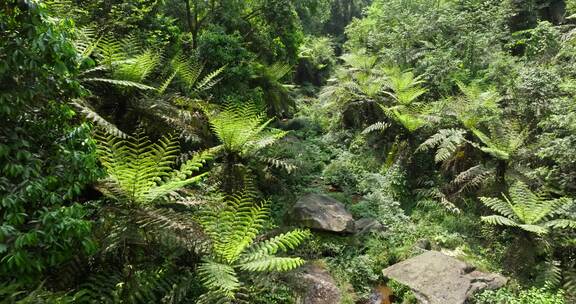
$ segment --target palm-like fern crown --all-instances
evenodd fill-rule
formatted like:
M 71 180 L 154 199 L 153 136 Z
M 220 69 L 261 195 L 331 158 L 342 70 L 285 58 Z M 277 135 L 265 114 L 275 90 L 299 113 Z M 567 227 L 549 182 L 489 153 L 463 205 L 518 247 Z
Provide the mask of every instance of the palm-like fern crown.
M 259 272 L 274 271 L 287 271 L 301 266 L 304 262 L 300 257 L 280 257 L 275 255 L 281 252 L 285 252 L 296 247 L 310 235 L 310 231 L 297 229 L 257 243 L 253 243 L 267 218 L 269 212 L 265 202 L 259 206 L 255 204 L 255 197 L 249 191 L 245 191 L 241 194 L 228 197 L 223 206 L 210 208 L 203 211 L 200 217 L 200 222 L 206 233 L 212 241 L 212 255 L 199 266 L 199 274 L 204 285 L 210 291 L 205 297 L 222 296 L 226 298 L 233 298 L 240 285 L 237 276 L 237 271 Z
M 183 89 L 187 95 L 194 97 L 202 92 L 210 89 L 219 81 L 219 77 L 226 67 L 224 66 L 209 73 L 202 77 L 201 76 L 204 70 L 204 64 L 201 63 L 196 54 L 188 58 L 184 54 L 180 53 L 173 58 L 170 63 L 173 72 L 165 79 L 163 83 L 159 86 L 158 91 L 162 95 L 176 77 L 179 79 Z
M 361 71 L 367 73 L 371 73 L 374 68 L 378 62 L 378 57 L 373 55 L 367 55 L 360 52 L 356 52 L 352 53 L 348 53 L 340 57 L 345 63 L 349 67 L 354 71 Z
M 547 199 L 541 195 L 535 193 L 530 190 L 527 185 L 521 182 L 517 182 L 509 189 L 510 197 L 502 196 L 505 199 L 481 197 L 481 202 L 501 215 L 482 216 L 482 220 L 490 224 L 518 227 L 526 231 L 538 234 L 547 234 L 550 228 L 576 228 L 576 221 L 569 219 L 554 219 L 563 210 L 567 210 L 574 202 L 569 198 Z
M 97 150 L 100 160 L 109 176 L 101 182 L 99 188 L 108 196 L 122 202 L 131 204 L 144 205 L 150 204 L 181 188 L 199 181 L 206 174 L 194 175 L 211 156 L 210 153 L 200 153 L 182 165 L 179 170 L 173 170 L 173 166 L 179 149 L 177 142 L 171 137 L 162 137 L 157 143 L 151 143 L 141 130 L 135 136 L 125 139 L 101 132 L 96 132 Z
M 390 94 L 396 101 L 398 103 L 402 105 L 409 105 L 416 101 L 418 97 L 419 97 L 428 91 L 420 86 L 423 82 L 420 76 L 415 76 L 412 71 L 403 71 L 397 67 L 384 69 L 387 76 L 386 85 L 391 91 Z
M 265 114 L 259 110 L 257 106 L 251 103 L 241 104 L 226 104 L 224 110 L 215 115 L 208 115 L 210 124 L 212 129 L 222 144 L 222 146 L 227 153 L 237 154 L 241 156 L 249 155 L 253 154 L 261 149 L 274 143 L 279 139 L 285 136 L 287 132 L 269 128 L 267 127 L 273 119 L 266 119 Z
M 487 128 L 489 133 L 485 133 L 476 128 L 471 129 L 472 133 L 485 145 L 483 146 L 475 145 L 481 150 L 498 159 L 505 160 L 509 160 L 516 151 L 522 147 L 529 134 L 526 129 L 521 129 L 519 124 L 512 122 L 499 122 L 497 123 L 489 124 Z
M 484 90 L 477 84 L 473 83 L 468 85 L 458 82 L 458 86 L 464 96 L 459 100 L 450 102 L 449 111 L 453 112 L 457 119 L 468 129 L 478 129 L 482 123 L 490 122 L 498 118 L 501 111 L 499 107 L 500 95 L 494 89 Z
M 379 93 L 384 93 L 392 97 L 392 102 L 385 104 L 379 104 L 383 111 L 387 116 L 401 125 L 410 132 L 412 132 L 423 126 L 426 122 L 425 115 L 428 111 L 428 107 L 421 103 L 417 102 L 418 98 L 428 91 L 420 86 L 423 82 L 420 76 L 415 76 L 412 71 L 403 71 L 397 67 L 384 69 L 385 77 L 380 78 L 381 83 L 377 83 L 377 86 L 382 86 L 388 90 L 379 89 Z M 367 127 L 366 132 L 378 128 L 374 125 Z

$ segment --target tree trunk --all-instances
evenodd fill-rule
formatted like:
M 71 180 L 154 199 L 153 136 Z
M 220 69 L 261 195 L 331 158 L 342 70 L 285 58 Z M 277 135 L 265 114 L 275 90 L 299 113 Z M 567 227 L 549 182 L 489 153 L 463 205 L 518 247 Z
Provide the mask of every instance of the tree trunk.
M 192 20 L 190 6 L 190 0 L 184 0 L 186 9 L 186 13 L 188 29 L 191 32 L 193 32 Z

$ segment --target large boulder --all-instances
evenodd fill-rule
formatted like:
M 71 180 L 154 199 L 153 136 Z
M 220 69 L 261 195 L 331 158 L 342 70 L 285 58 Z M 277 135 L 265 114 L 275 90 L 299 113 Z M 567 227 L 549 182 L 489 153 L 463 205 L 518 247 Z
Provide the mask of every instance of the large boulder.
M 299 199 L 289 212 L 290 223 L 313 229 L 334 232 L 343 232 L 350 233 L 354 232 L 354 220 L 350 212 L 348 212 L 343 204 L 336 200 L 328 196 L 319 194 L 312 193 L 306 195 Z
M 355 221 L 355 230 L 357 234 L 365 234 L 373 232 L 382 232 L 386 230 L 386 227 L 383 225 L 378 221 L 374 219 L 366 218 L 362 218 L 360 219 Z
M 486 289 L 496 289 L 505 285 L 507 281 L 506 278 L 498 274 L 485 273 L 478 271 L 472 266 L 455 258 L 436 251 L 430 251 L 386 268 L 383 272 L 386 277 L 391 278 L 411 288 L 418 300 L 424 304 L 463 304 L 473 294 L 478 291 Z
M 303 304 L 339 304 L 341 300 L 341 294 L 339 289 L 330 274 L 323 268 L 317 265 L 309 265 L 304 267 L 302 272 L 298 275 L 299 283 L 303 288 Z

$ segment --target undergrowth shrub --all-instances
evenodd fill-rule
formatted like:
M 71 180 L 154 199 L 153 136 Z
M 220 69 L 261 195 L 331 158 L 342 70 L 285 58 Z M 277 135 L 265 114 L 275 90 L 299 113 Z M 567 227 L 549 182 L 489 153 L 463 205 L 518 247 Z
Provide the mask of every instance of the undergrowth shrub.
M 488 290 L 476 295 L 474 298 L 473 303 L 478 304 L 564 304 L 566 303 L 563 291 L 554 291 L 543 288 L 536 288 L 534 287 L 529 289 L 523 290 L 516 292 L 508 288 L 504 288 L 497 290 Z

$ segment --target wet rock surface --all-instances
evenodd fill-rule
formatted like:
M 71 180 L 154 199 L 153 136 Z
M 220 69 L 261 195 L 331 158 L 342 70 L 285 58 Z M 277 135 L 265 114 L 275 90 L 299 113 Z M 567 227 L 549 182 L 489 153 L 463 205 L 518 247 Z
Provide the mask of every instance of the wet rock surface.
M 293 206 L 288 215 L 291 223 L 301 226 L 313 229 L 332 232 L 353 233 L 355 230 L 355 223 L 351 213 L 347 211 L 344 205 L 338 201 L 328 196 L 324 195 L 311 193 L 304 196 Z
M 317 265 L 309 265 L 304 267 L 303 271 L 298 276 L 300 283 L 304 285 L 303 304 L 338 304 L 341 300 L 341 293 L 334 280 L 327 270 Z
M 499 274 L 485 273 L 478 271 L 473 267 L 464 262 L 452 257 L 436 251 L 430 251 L 420 255 L 391 266 L 383 270 L 384 275 L 389 278 L 393 279 L 411 288 L 419 301 L 424 304 L 462 304 L 476 292 L 486 289 L 496 289 L 502 287 L 507 283 L 507 279 Z

